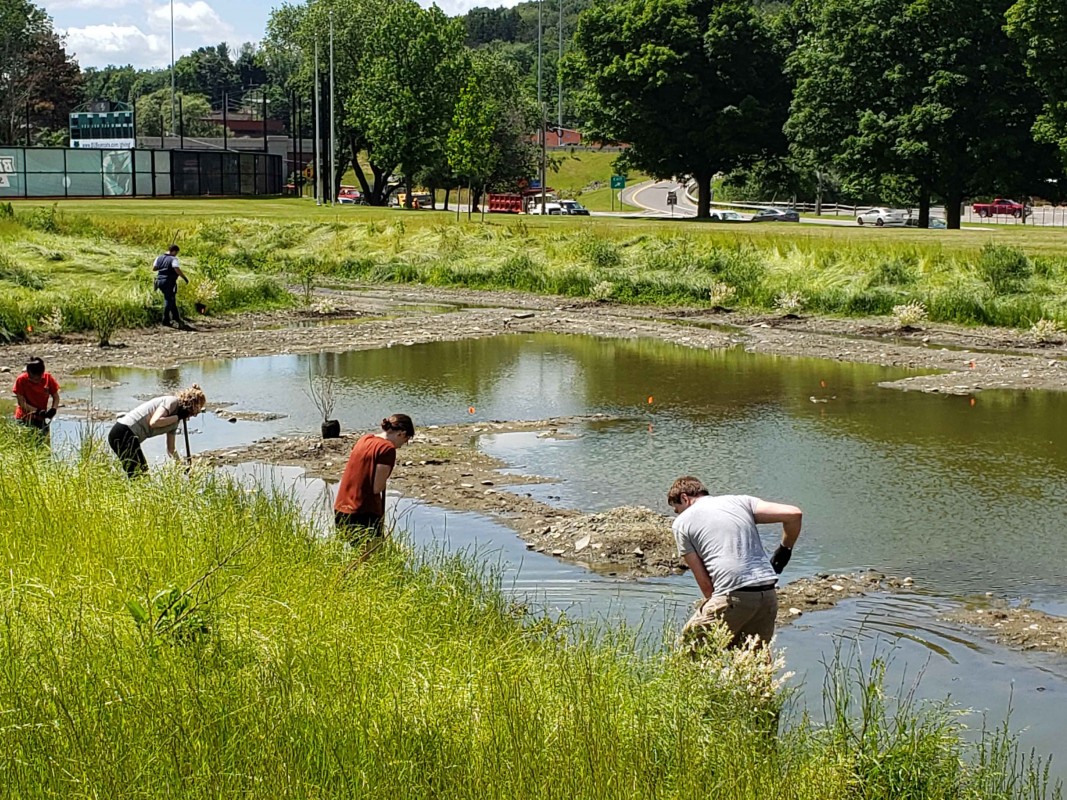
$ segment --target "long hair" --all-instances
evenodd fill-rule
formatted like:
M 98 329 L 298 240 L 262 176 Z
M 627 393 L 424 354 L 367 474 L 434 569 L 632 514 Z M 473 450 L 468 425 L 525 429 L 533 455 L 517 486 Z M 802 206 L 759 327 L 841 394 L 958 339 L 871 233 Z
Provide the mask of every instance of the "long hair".
M 179 408 L 186 412 L 186 416 L 192 416 L 198 413 L 206 407 L 206 395 L 198 384 L 193 384 L 192 386 L 179 392 L 177 396 Z

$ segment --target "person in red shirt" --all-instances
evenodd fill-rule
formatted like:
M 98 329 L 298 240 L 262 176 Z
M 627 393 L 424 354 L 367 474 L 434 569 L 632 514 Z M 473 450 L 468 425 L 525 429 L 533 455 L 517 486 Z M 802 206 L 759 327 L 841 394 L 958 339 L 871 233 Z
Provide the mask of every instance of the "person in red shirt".
M 415 433 L 412 419 L 407 414 L 393 414 L 381 422 L 382 433 L 366 434 L 360 437 L 352 449 L 341 479 L 334 505 L 335 525 L 340 535 L 354 544 L 368 536 L 380 538 L 384 533 L 385 495 L 387 482 L 396 464 L 396 450 L 411 440 Z
M 59 384 L 46 370 L 42 359 L 33 357 L 27 363 L 25 372 L 19 375 L 15 382 L 13 389 L 17 402 L 14 419 L 25 425 L 45 431 L 49 422 L 53 418 L 60 403 Z

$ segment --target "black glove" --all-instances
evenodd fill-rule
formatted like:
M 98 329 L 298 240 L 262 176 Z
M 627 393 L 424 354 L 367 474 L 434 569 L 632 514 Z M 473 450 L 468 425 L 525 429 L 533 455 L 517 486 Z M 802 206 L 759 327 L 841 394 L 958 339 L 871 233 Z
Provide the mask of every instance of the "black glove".
M 56 408 L 51 408 L 46 411 L 43 415 L 45 419 L 50 420 L 56 415 Z
M 782 544 L 780 544 L 769 561 L 776 574 L 781 574 L 791 558 L 792 549 Z
M 187 410 L 180 406 L 179 405 L 173 414 L 181 421 L 187 420 L 189 415 Z

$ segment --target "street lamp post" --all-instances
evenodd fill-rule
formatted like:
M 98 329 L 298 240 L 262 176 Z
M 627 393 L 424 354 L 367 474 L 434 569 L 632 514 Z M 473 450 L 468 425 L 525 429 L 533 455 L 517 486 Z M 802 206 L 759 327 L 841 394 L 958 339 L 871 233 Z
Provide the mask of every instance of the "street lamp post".
M 335 107 L 334 60 L 334 30 L 333 13 L 331 9 L 330 16 L 329 86 L 330 98 L 329 106 L 330 142 L 330 154 L 329 159 L 330 171 L 329 176 L 330 184 L 329 205 L 334 205 L 336 198 L 336 140 Z
M 314 68 L 314 132 L 316 147 L 314 173 L 315 183 L 316 205 L 322 205 L 322 182 L 321 177 L 322 173 L 321 166 L 322 159 L 321 155 L 321 96 L 319 74 L 319 48 L 318 37 L 316 34 L 315 41 Z
M 171 81 L 171 123 L 173 132 L 175 116 L 175 99 L 176 95 L 175 68 L 175 44 L 174 21 L 174 0 L 170 0 L 170 33 L 171 55 L 170 75 Z
M 537 99 L 539 118 L 539 141 L 541 148 L 540 171 L 540 210 L 542 217 L 545 213 L 546 195 L 546 162 L 547 158 L 546 149 L 546 129 L 545 108 L 543 103 L 542 86 L 542 37 L 543 23 L 542 12 L 543 0 L 538 0 L 538 26 L 537 49 Z

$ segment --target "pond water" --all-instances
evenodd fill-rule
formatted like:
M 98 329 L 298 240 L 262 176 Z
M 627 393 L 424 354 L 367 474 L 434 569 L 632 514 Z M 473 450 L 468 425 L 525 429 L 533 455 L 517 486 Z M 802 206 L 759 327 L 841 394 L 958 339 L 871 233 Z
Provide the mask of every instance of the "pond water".
M 924 673 L 921 694 L 988 710 L 995 725 L 1013 705 L 1013 727 L 1030 726 L 1023 741 L 1039 753 L 1057 752 L 1056 774 L 1063 775 L 1067 746 L 1060 743 L 1060 721 L 1067 708 L 1067 664 L 1063 658 L 1011 652 L 937 622 L 937 615 L 957 597 L 987 592 L 1034 599 L 1036 607 L 1067 615 L 1067 536 L 1062 535 L 1067 482 L 1067 395 L 983 392 L 973 398 L 909 393 L 877 387 L 909 373 L 872 366 L 749 354 L 739 349 L 701 351 L 650 341 L 537 334 L 351 352 L 205 361 L 159 371 L 101 368 L 66 394 L 92 398 L 96 405 L 122 411 L 144 398 L 199 382 L 214 408 L 285 414 L 281 420 L 231 423 L 209 414 L 193 423 L 193 451 L 238 446 L 266 436 L 317 432 L 319 417 L 306 393 L 309 372 L 334 374 L 339 381 L 336 414 L 346 430 L 374 430 L 382 417 L 397 410 L 412 414 L 418 426 L 497 419 L 512 420 L 603 413 L 611 418 L 575 425 L 575 439 L 541 439 L 526 433 L 483 435 L 479 444 L 518 473 L 555 476 L 559 482 L 519 487 L 544 500 L 587 511 L 638 503 L 666 513 L 665 492 L 678 474 L 698 474 L 713 491 L 742 492 L 799 504 L 806 510 L 804 532 L 785 578 L 870 567 L 887 573 L 912 576 L 923 593 L 852 601 L 782 630 L 790 667 L 803 675 L 817 707 L 823 665 L 842 641 L 865 649 L 894 646 L 894 677 Z M 399 501 L 401 519 L 417 543 L 472 549 L 500 563 L 505 587 L 544 608 L 601 620 L 623 619 L 657 636 L 676 627 L 697 592 L 688 576 L 624 584 L 526 551 L 514 533 L 478 515 L 443 512 L 427 504 Z M 163 458 L 163 442 L 153 439 L 146 448 L 151 459 Z M 60 419 L 56 436 L 75 435 L 77 424 Z M 296 474 L 281 470 L 271 480 L 294 482 Z
M 287 415 L 276 421 L 228 423 L 210 414 L 193 425 L 193 450 L 235 446 L 266 436 L 317 431 L 319 419 L 307 393 L 309 371 L 333 373 L 339 380 L 336 415 L 346 430 L 375 429 L 382 417 L 397 410 L 412 414 L 418 426 L 493 419 L 510 420 L 605 413 L 614 419 L 577 426 L 578 439 L 544 440 L 531 433 L 482 436 L 481 446 L 520 473 L 559 477 L 560 483 L 522 487 L 537 497 L 588 511 L 635 503 L 666 512 L 665 492 L 680 474 L 697 474 L 714 490 L 745 493 L 799 504 L 805 509 L 805 529 L 788 575 L 869 567 L 915 578 L 917 584 L 945 595 L 993 593 L 1032 598 L 1039 608 L 1067 615 L 1067 538 L 1062 531 L 1067 500 L 1067 425 L 1067 394 L 983 392 L 974 398 L 888 391 L 876 384 L 908 373 L 871 366 L 750 354 L 739 349 L 699 351 L 647 340 L 617 340 L 539 334 L 330 354 L 207 361 L 160 371 L 101 369 L 95 374 L 120 385 L 92 391 L 95 404 L 122 411 L 143 398 L 198 382 L 207 390 L 210 406 Z M 164 445 L 156 439 L 147 449 L 158 456 Z

